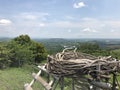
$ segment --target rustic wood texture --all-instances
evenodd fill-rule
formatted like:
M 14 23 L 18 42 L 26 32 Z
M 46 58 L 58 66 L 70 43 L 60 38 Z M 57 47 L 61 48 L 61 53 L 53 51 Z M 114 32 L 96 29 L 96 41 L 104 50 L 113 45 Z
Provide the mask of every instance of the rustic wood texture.
M 39 81 L 43 86 L 45 89 L 46 90 L 55 90 L 59 82 L 61 90 L 64 90 L 64 77 L 67 77 L 72 78 L 72 90 L 90 90 L 90 85 L 93 85 L 93 88 L 91 89 L 97 90 L 101 90 L 101 88 L 105 90 L 111 90 L 111 88 L 112 86 L 108 84 L 111 74 L 116 73 L 116 72 L 120 73 L 120 60 L 115 59 L 110 56 L 102 57 L 103 56 L 96 57 L 85 53 L 77 52 L 75 51 L 77 50 L 76 48 L 72 51 L 70 51 L 68 50 L 72 48 L 66 48 L 61 52 L 54 55 L 48 55 L 47 62 L 44 66 L 39 66 L 37 67 L 41 70 L 37 73 L 39 74 L 32 73 L 34 74 L 32 75 L 34 78 L 31 82 L 30 84 L 26 84 L 24 87 L 24 90 L 32 90 L 32 88 L 31 87 L 35 80 Z M 46 77 L 48 78 L 47 82 L 42 79 L 39 75 L 40 75 L 41 71 L 42 71 L 46 72 L 48 76 Z M 51 75 L 55 79 L 50 81 L 50 79 L 49 75 Z M 115 88 L 117 87 L 112 87 Z M 115 90 L 114 88 L 113 90 Z M 105 81 L 102 81 L 103 80 Z
M 47 69 L 49 73 L 54 74 L 57 76 L 76 76 L 89 74 L 91 72 L 98 72 L 102 74 L 109 73 L 110 73 L 116 70 L 119 72 L 120 72 L 120 61 L 118 61 L 114 58 L 110 57 L 112 56 L 102 57 L 96 57 L 88 54 L 75 52 L 71 51 L 67 51 L 66 53 L 63 49 L 63 51 L 64 52 L 58 53 L 55 55 L 48 56 L 48 61 L 46 65 L 47 65 L 46 69 Z M 97 70 L 96 66 L 100 66 L 101 70 Z

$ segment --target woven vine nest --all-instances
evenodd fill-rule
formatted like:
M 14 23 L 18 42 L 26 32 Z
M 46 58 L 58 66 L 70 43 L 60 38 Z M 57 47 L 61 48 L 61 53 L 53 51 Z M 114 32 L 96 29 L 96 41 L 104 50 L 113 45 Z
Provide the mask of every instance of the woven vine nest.
M 98 67 L 100 68 L 99 72 L 104 73 L 109 72 L 109 73 L 113 71 L 113 70 L 117 70 L 120 71 L 120 64 L 119 64 L 120 62 L 110 56 L 106 57 L 96 57 L 88 54 L 72 51 L 66 51 L 68 52 L 64 52 L 58 53 L 54 55 L 49 55 L 48 58 L 47 68 L 49 72 L 58 76 L 75 76 L 84 75 L 88 74 L 93 71 L 98 71 Z

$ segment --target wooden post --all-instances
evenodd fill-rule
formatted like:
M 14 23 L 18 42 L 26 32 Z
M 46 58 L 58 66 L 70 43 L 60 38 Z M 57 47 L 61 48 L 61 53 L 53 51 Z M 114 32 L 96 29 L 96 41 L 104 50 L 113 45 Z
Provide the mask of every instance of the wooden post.
M 55 90 L 60 80 L 60 78 L 59 79 L 55 79 L 55 82 L 54 83 L 56 84 L 53 86 L 52 90 Z M 56 82 L 56 83 L 55 82 Z
M 50 83 L 50 77 L 48 73 L 46 73 L 47 82 L 48 84 L 49 82 L 49 86 L 50 85 L 49 81 Z M 46 90 L 48 89 L 43 89 Z
M 96 66 L 96 69 L 99 71 L 95 74 L 97 74 L 97 80 L 96 81 L 100 82 L 100 77 L 99 73 L 101 69 L 101 65 L 99 64 L 100 65 Z M 102 90 L 98 87 L 95 87 L 95 90 Z
M 49 85 L 52 87 L 54 84 L 56 80 L 53 76 L 53 80 L 49 82 Z
M 74 85 L 74 78 L 72 78 L 72 90 L 75 90 Z
M 64 90 L 64 79 L 63 75 L 60 79 L 60 86 L 61 90 Z
M 46 76 L 47 78 L 47 83 L 51 82 L 50 81 L 50 76 L 47 72 Z
M 114 71 L 113 73 L 113 81 L 112 90 L 116 90 L 116 75 Z

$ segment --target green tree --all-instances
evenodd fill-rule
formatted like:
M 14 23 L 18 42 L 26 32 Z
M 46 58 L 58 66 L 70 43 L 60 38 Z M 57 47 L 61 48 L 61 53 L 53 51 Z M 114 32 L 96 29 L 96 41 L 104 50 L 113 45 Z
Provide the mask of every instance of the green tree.
M 11 57 L 10 55 L 11 62 L 12 60 L 11 66 L 17 66 L 19 67 L 25 64 L 36 63 L 42 62 L 41 61 L 46 59 L 47 55 L 46 51 L 43 45 L 39 43 L 33 41 L 33 39 L 32 41 L 28 35 L 21 35 L 15 38 L 9 42 L 8 47 L 11 51 L 10 50 L 11 54 Z
M 100 48 L 98 44 L 96 43 L 81 43 L 78 49 L 82 52 L 91 54 L 92 53 L 96 52 L 96 51 L 100 50 Z
M 21 45 L 27 45 L 31 44 L 31 40 L 29 36 L 27 35 L 21 35 L 13 39 L 15 42 Z
M 120 60 L 120 49 L 116 49 L 118 50 L 111 50 L 110 55 L 111 53 L 111 56 Z
M 110 50 L 105 49 L 101 49 L 97 43 L 81 43 L 78 48 L 79 51 L 93 55 L 98 56 L 109 56 L 110 54 Z
M 33 41 L 31 46 L 30 49 L 30 50 L 34 51 L 33 52 L 35 63 L 39 63 L 43 61 L 44 60 L 46 60 L 47 56 L 47 52 L 43 45 L 39 43 Z
M 24 45 L 21 45 L 17 43 L 13 40 L 13 42 L 12 40 L 9 44 L 9 47 L 11 51 L 10 50 L 11 56 L 10 55 L 11 62 L 12 60 L 11 66 L 20 67 L 26 63 L 29 63 L 33 61 L 33 55 L 31 50 L 28 49 L 30 48 Z
M 2 69 L 8 67 L 10 65 L 11 61 L 9 58 L 10 52 L 6 47 L 5 45 L 0 44 L 0 69 Z

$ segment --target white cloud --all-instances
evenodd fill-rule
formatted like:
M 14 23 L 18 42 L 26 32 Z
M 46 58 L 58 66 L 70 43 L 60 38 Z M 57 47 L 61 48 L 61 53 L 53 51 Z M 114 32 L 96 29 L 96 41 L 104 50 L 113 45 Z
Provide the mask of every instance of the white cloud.
M 94 18 L 86 17 L 76 21 L 75 19 L 78 19 L 75 17 L 73 17 L 74 19 L 72 20 L 72 17 L 69 16 L 67 16 L 65 17 L 69 19 L 67 20 L 62 20 L 58 21 L 60 20 L 52 21 L 42 21 L 38 16 L 40 15 L 34 14 L 26 14 L 30 20 L 27 20 L 23 18 L 18 18 L 13 17 L 14 24 L 10 24 L 12 23 L 10 20 L 6 19 L 0 19 L 0 36 L 6 35 L 7 36 L 14 36 L 22 34 L 26 34 L 25 33 L 33 37 L 68 37 L 76 38 L 83 37 L 92 38 L 97 37 L 104 38 L 111 37 L 116 38 L 120 37 L 120 20 L 101 20 Z M 35 16 L 34 18 L 34 15 L 37 16 L 38 19 L 37 20 Z M 41 17 L 44 17 L 44 15 L 42 16 L 41 14 Z M 8 26 L 3 26 L 7 24 Z M 9 23 L 10 25 L 8 25 Z M 31 18 L 33 19 L 30 19 Z
M 78 2 L 80 3 L 75 3 L 73 4 L 73 8 L 81 8 L 86 6 L 84 2 Z
M 86 17 L 81 19 L 84 21 L 99 21 L 97 19 L 88 17 Z
M 41 27 L 45 27 L 45 23 L 40 23 L 39 26 Z
M 21 13 L 15 16 L 17 18 L 19 18 L 29 20 L 35 20 L 39 19 L 43 21 L 45 21 L 47 16 L 49 16 L 49 14 L 48 13 L 36 12 L 23 12 L 25 13 Z
M 96 30 L 88 28 L 86 28 L 81 31 L 86 32 L 94 33 L 97 32 Z
M 37 16 L 33 15 L 25 15 L 24 18 L 28 19 L 33 20 L 37 19 Z
M 10 21 L 11 20 L 6 19 L 0 19 L 0 25 L 9 25 L 13 23 Z
M 48 23 L 48 25 L 46 26 L 50 27 L 63 28 L 80 28 L 82 26 L 80 24 L 82 23 L 77 22 L 65 21 L 55 21 L 57 22 Z
M 105 21 L 106 24 L 109 25 L 113 28 L 120 28 L 120 20 L 108 20 L 110 21 Z
M 65 16 L 65 19 L 72 20 L 76 19 L 75 18 L 71 16 L 67 15 L 69 16 Z

